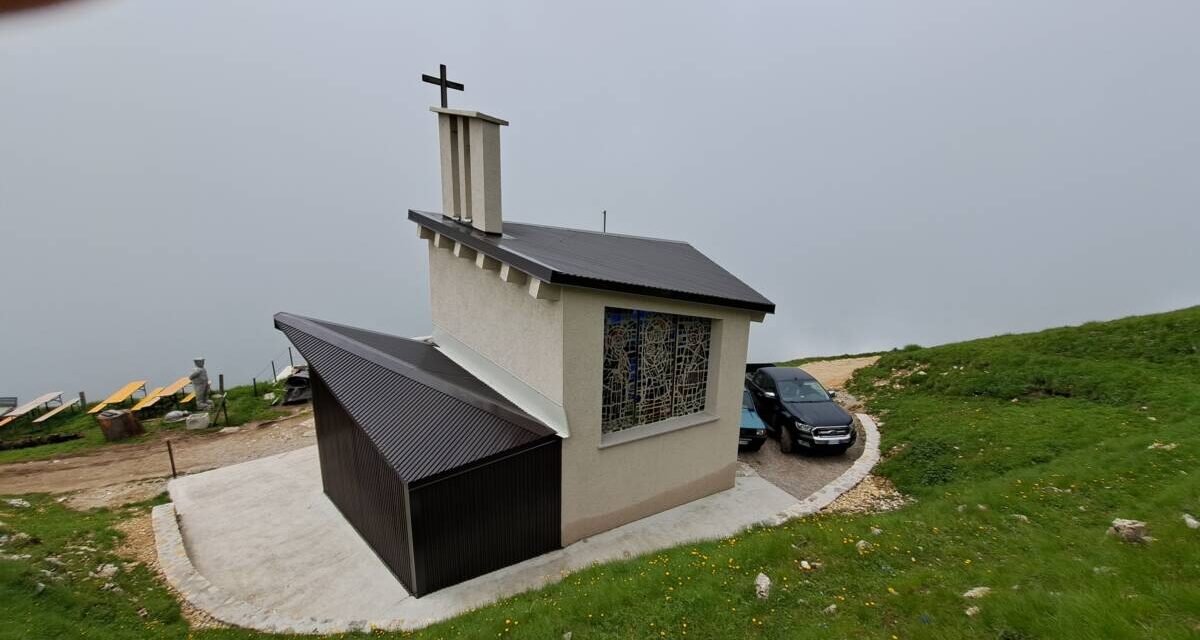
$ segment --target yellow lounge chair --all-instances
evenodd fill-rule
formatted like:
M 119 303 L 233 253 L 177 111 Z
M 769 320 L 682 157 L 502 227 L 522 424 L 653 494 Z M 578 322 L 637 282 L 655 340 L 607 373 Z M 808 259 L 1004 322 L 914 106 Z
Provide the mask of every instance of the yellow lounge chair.
M 131 397 L 139 390 L 145 392 L 146 388 L 146 380 L 136 380 L 128 383 L 119 389 L 107 398 L 88 411 L 89 414 L 96 414 L 103 410 L 106 406 L 123 402 Z
M 138 402 L 131 407 L 130 412 L 136 412 L 142 409 L 153 405 L 159 400 L 165 387 L 159 387 L 154 389 Z
M 164 389 L 160 395 L 163 397 L 169 397 L 177 394 L 183 391 L 183 389 L 192 383 L 188 377 L 182 377 L 169 385 Z
M 55 408 L 40 416 L 32 421 L 35 424 L 41 423 L 46 421 L 58 414 L 66 410 L 79 404 L 79 398 L 74 398 L 74 399 Z

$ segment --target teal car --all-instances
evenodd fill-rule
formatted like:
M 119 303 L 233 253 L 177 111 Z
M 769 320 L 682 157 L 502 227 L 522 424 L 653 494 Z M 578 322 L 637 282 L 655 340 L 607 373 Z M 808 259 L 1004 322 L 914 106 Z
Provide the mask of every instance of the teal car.
M 749 391 L 744 388 L 740 422 L 739 449 L 755 451 L 760 448 L 767 437 L 767 433 L 765 425 L 756 412 L 753 397 Z

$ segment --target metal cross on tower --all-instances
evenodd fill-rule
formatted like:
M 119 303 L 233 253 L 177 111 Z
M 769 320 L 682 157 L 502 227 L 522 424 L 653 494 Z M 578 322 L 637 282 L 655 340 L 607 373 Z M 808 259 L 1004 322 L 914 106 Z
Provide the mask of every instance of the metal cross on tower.
M 464 85 L 460 83 L 451 81 L 447 79 L 447 69 L 445 64 L 440 64 L 440 76 L 436 77 L 425 74 L 422 74 L 422 81 L 440 86 L 441 108 L 448 108 L 448 101 L 447 90 L 452 89 L 462 91 L 464 90 Z

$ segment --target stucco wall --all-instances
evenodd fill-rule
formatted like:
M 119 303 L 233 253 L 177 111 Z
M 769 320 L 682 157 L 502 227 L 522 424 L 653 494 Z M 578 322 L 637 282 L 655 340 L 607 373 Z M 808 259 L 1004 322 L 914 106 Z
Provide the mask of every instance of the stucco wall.
M 451 250 L 437 248 L 430 244 L 431 307 L 434 325 L 563 407 L 571 435 L 562 442 L 562 538 L 563 545 L 733 486 L 736 469 L 738 429 L 749 326 L 753 314 L 728 308 L 563 286 L 559 300 L 538 300 L 529 295 L 527 286 L 502 282 L 495 271 L 478 269 L 473 260 L 454 256 Z M 603 366 L 604 307 L 609 306 L 713 318 L 707 410 L 714 417 L 708 422 L 618 444 L 605 443 L 600 427 Z M 622 432 L 623 438 L 637 434 L 637 428 Z
M 494 271 L 477 268 L 473 260 L 454 256 L 451 250 L 437 248 L 429 245 L 431 308 L 433 324 L 532 387 L 554 403 L 563 404 L 563 374 L 562 304 L 558 301 L 538 300 L 529 295 L 526 286 L 503 282 Z
M 563 399 L 572 436 L 563 442 L 563 540 L 564 544 L 734 486 L 738 432 L 750 314 L 727 308 L 566 287 L 562 292 L 564 354 L 567 364 Z M 600 427 L 603 366 L 603 326 L 605 306 L 628 308 L 713 318 L 708 408 L 716 420 L 641 439 L 605 447 Z

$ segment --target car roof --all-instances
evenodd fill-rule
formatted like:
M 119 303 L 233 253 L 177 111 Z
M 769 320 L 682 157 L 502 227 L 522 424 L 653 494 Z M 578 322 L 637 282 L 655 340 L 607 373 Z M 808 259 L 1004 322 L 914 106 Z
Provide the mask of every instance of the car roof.
M 800 368 L 796 367 L 764 367 L 759 370 L 764 372 L 772 378 L 776 380 L 789 380 L 793 379 L 806 380 L 816 380 L 812 375 Z

